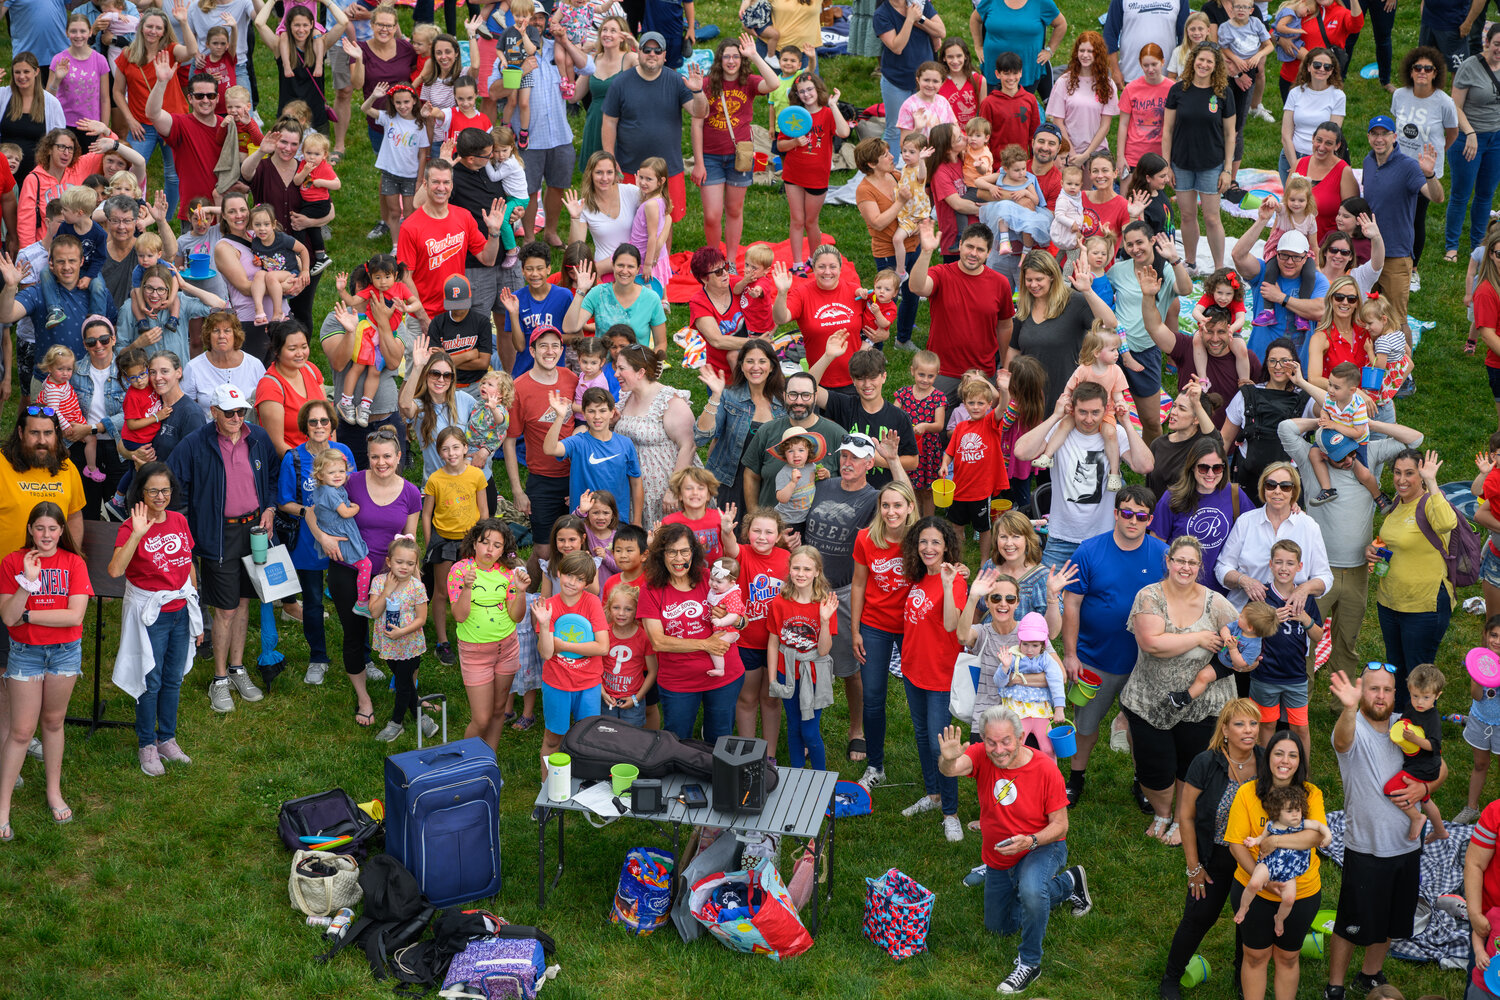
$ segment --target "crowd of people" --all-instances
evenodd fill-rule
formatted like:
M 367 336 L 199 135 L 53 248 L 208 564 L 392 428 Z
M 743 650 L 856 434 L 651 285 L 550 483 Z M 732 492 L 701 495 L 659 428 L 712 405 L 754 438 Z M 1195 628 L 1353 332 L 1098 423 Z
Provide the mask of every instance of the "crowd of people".
M 0 87 L 1 397 L 21 404 L 0 458 L 0 842 L 13 839 L 12 799 L 27 753 L 43 758 L 50 818 L 64 824 L 62 721 L 78 675 L 91 572 L 127 581 L 113 682 L 134 699 L 141 771 L 188 763 L 177 722 L 184 675 L 196 656 L 212 661 L 207 700 L 219 714 L 264 700 L 282 667 L 245 664 L 253 584 L 241 560 L 283 543 L 304 597 L 279 602 L 307 642 L 304 683 L 322 685 L 337 650 L 359 725 L 392 744 L 417 720 L 416 674 L 457 666 L 469 701 L 466 734 L 499 743 L 540 724 L 544 759 L 577 719 L 602 713 L 683 736 L 761 735 L 784 767 L 860 765 L 865 788 L 885 785 L 891 685 L 904 689 L 923 791 L 904 811 L 960 842 L 959 778 L 976 778 L 986 929 L 1022 939 L 1000 992 L 1024 992 L 1040 977 L 1048 912 L 1093 908 L 1086 870 L 1068 864 L 1067 831 L 1100 736 L 1131 757 L 1147 837 L 1184 852 L 1188 891 L 1160 985 L 1165 1000 L 1229 899 L 1242 995 L 1295 997 L 1300 949 L 1322 897 L 1315 850 L 1329 842 L 1324 793 L 1308 782 L 1310 696 L 1327 685 L 1343 708 L 1331 737 L 1343 781 L 1344 865 L 1324 1000 L 1381 985 L 1388 941 L 1410 935 L 1423 840 L 1449 835 L 1430 797 L 1444 781 L 1437 656 L 1456 603 L 1450 556 L 1469 527 L 1439 487 L 1443 459 L 1397 417 L 1418 370 L 1409 318 L 1431 205 L 1446 202 L 1443 260 L 1469 254 L 1466 299 L 1500 414 L 1500 229 L 1488 222 L 1500 171 L 1500 26 L 1428 0 L 1417 47 L 1394 59 L 1391 7 L 1369 10 L 1390 110 L 1346 130 L 1344 86 L 1365 11 L 1330 0 L 1253 3 L 1111 3 L 1101 31 L 1073 32 L 1052 0 L 978 0 L 965 39 L 925 0 L 882 0 L 874 12 L 885 128 L 861 140 L 818 69 L 816 6 L 779 0 L 746 3 L 705 70 L 682 55 L 696 22 L 647 3 L 476 4 L 461 47 L 454 13 L 403 34 L 395 7 L 337 0 L 100 3 L 12 3 L 10 86 Z M 332 253 L 355 89 L 378 172 L 380 216 L 362 261 Z M 688 213 L 690 180 L 707 238 L 689 257 L 688 327 L 706 402 L 663 382 L 674 228 Z M 1280 196 L 1263 198 L 1243 236 L 1226 241 L 1220 206 L 1238 200 L 1246 128 L 1277 121 L 1264 83 L 1280 65 Z M 763 95 L 788 205 L 789 243 L 745 228 Z M 1478 682 L 1465 731 L 1475 764 L 1461 823 L 1492 851 L 1500 817 L 1480 810 L 1500 716 Z M 836 147 L 850 142 L 870 254 L 824 242 L 820 225 Z M 1500 532 L 1500 433 L 1473 478 L 1480 526 Z M 1500 653 L 1500 548 L 1484 542 L 1485 644 Z M 107 567 L 82 559 L 85 518 L 119 524 Z M 1355 661 L 1372 582 L 1386 659 Z M 954 727 L 949 697 L 965 662 L 976 664 L 972 715 Z M 1483 917 L 1500 896 L 1487 877 L 1468 904 L 1483 967 Z M 274 53 L 279 96 L 259 95 L 255 41 Z M 821 713 L 844 700 L 847 743 L 829 750 Z M 314 296 L 331 268 L 337 304 L 317 317 Z M 1076 749 L 1057 762 L 1068 711 Z M 895 356 L 912 384 L 887 387 Z M 570 109 L 587 108 L 576 146 Z M 1159 406 L 1170 368 L 1177 399 Z

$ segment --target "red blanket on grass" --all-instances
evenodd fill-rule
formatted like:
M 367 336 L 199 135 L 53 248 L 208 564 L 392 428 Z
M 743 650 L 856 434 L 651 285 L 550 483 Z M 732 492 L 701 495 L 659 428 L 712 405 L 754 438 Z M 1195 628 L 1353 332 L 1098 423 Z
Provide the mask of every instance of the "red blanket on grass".
M 673 275 L 665 291 L 666 302 L 674 304 L 687 304 L 702 287 L 691 271 L 690 262 L 693 251 L 685 250 L 673 254 L 670 259 Z M 771 244 L 776 260 L 789 266 L 792 262 L 789 240 L 784 240 Z M 739 273 L 743 274 L 743 247 L 735 264 Z M 843 266 L 847 269 L 856 270 L 852 262 L 841 255 Z M 826 232 L 822 237 L 825 244 L 835 244 L 835 239 Z

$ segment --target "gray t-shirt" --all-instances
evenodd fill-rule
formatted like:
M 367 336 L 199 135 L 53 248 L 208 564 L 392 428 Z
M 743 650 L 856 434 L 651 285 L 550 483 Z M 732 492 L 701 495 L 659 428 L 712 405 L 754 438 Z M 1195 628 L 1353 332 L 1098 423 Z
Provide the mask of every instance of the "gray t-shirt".
M 1329 466 L 1330 485 L 1339 492 L 1337 498 L 1320 506 L 1308 506 L 1307 511 L 1322 532 L 1330 568 L 1353 568 L 1366 565 L 1365 549 L 1373 537 L 1373 507 L 1367 492 L 1350 471 Z M 1297 465 L 1305 493 L 1316 488 L 1317 483 L 1309 457 L 1312 445 L 1308 439 L 1298 435 L 1295 422 L 1288 420 L 1278 425 L 1278 435 L 1284 449 Z M 1408 446 L 1392 438 L 1384 438 L 1367 444 L 1367 455 L 1370 467 L 1376 470 Z M 1419 438 L 1411 447 L 1420 447 L 1423 439 Z
M 1445 128 L 1456 128 L 1458 124 L 1456 108 L 1450 95 L 1438 90 L 1424 98 L 1417 98 L 1410 88 L 1399 88 L 1392 96 L 1391 113 L 1396 123 L 1396 139 L 1399 150 L 1414 159 L 1419 157 L 1425 145 L 1430 144 L 1440 151 L 1446 149 Z M 1445 156 L 1438 155 L 1435 167 L 1435 176 L 1443 176 Z M 1486 78 L 1485 87 L 1490 86 Z
M 830 587 L 844 588 L 851 584 L 854 564 L 852 554 L 858 530 L 869 527 L 875 511 L 879 491 L 867 485 L 856 491 L 847 491 L 838 477 L 818 484 L 802 536 L 803 542 L 818 549 L 824 559 L 824 572 Z
M 1337 754 L 1344 791 L 1345 813 L 1345 845 L 1347 849 L 1382 858 L 1398 857 L 1421 849 L 1421 844 L 1407 839 L 1410 824 L 1406 815 L 1384 794 L 1384 785 L 1404 767 L 1402 750 L 1388 738 L 1388 728 L 1377 728 L 1361 714 L 1356 717 L 1354 738 L 1349 751 Z M 1393 714 L 1389 721 L 1394 722 L 1400 714 Z
M 604 106 L 604 115 L 618 119 L 615 152 L 622 172 L 634 174 L 645 159 L 659 155 L 666 160 L 669 174 L 680 174 L 685 170 L 681 151 L 683 123 L 682 107 L 690 102 L 695 96 L 678 73 L 665 69 L 653 80 L 645 80 L 636 69 L 624 71 L 612 79 Z
M 1482 56 L 1476 55 L 1467 59 L 1460 65 L 1453 78 L 1453 88 L 1468 88 L 1463 110 L 1472 128 L 1477 132 L 1486 133 L 1500 131 L 1500 95 L 1491 79 L 1500 79 L 1500 73 L 1492 75 L 1488 72 Z
M 744 467 L 762 478 L 758 507 L 776 507 L 776 479 L 784 464 L 777 456 L 768 450 L 792 424 L 790 418 L 783 416 L 766 422 L 747 444 L 743 459 Z M 821 415 L 809 429 L 823 436 L 829 453 L 821 464 L 828 469 L 833 479 L 838 477 L 837 447 L 842 443 L 845 433 L 844 428 Z
M 378 388 L 371 407 L 372 415 L 386 415 L 397 410 L 399 389 L 396 382 L 395 372 L 388 366 L 381 374 Z M 320 342 L 345 333 L 334 314 L 330 312 L 325 318 L 319 330 Z M 342 387 L 344 375 L 353 363 L 353 357 L 357 354 L 357 350 L 351 352 L 351 363 L 333 373 L 332 384 L 337 392 Z M 396 335 L 406 347 L 409 355 L 411 345 L 408 339 L 402 336 L 399 328 Z M 415 323 L 414 319 L 406 322 Z

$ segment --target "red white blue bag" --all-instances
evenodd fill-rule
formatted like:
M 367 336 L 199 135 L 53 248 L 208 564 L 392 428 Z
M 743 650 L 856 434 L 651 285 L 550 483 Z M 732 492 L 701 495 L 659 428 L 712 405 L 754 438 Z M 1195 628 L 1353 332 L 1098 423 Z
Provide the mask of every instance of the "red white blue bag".
M 636 935 L 648 935 L 666 924 L 670 916 L 672 875 L 675 860 L 672 854 L 643 847 L 630 849 L 622 868 L 611 915 L 611 922 L 622 925 Z
M 866 879 L 867 885 L 863 933 L 896 960 L 907 958 L 925 951 L 935 897 L 933 893 L 899 870 L 892 868 L 878 879 Z

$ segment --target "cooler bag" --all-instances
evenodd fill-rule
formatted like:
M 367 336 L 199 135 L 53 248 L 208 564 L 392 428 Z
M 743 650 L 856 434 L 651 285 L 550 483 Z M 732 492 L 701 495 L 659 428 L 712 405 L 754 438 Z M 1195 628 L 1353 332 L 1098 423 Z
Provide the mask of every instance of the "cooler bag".
M 926 943 L 935 897 L 933 893 L 899 870 L 892 868 L 879 879 L 866 879 L 867 885 L 863 933 L 895 959 L 907 958 L 926 950 Z

